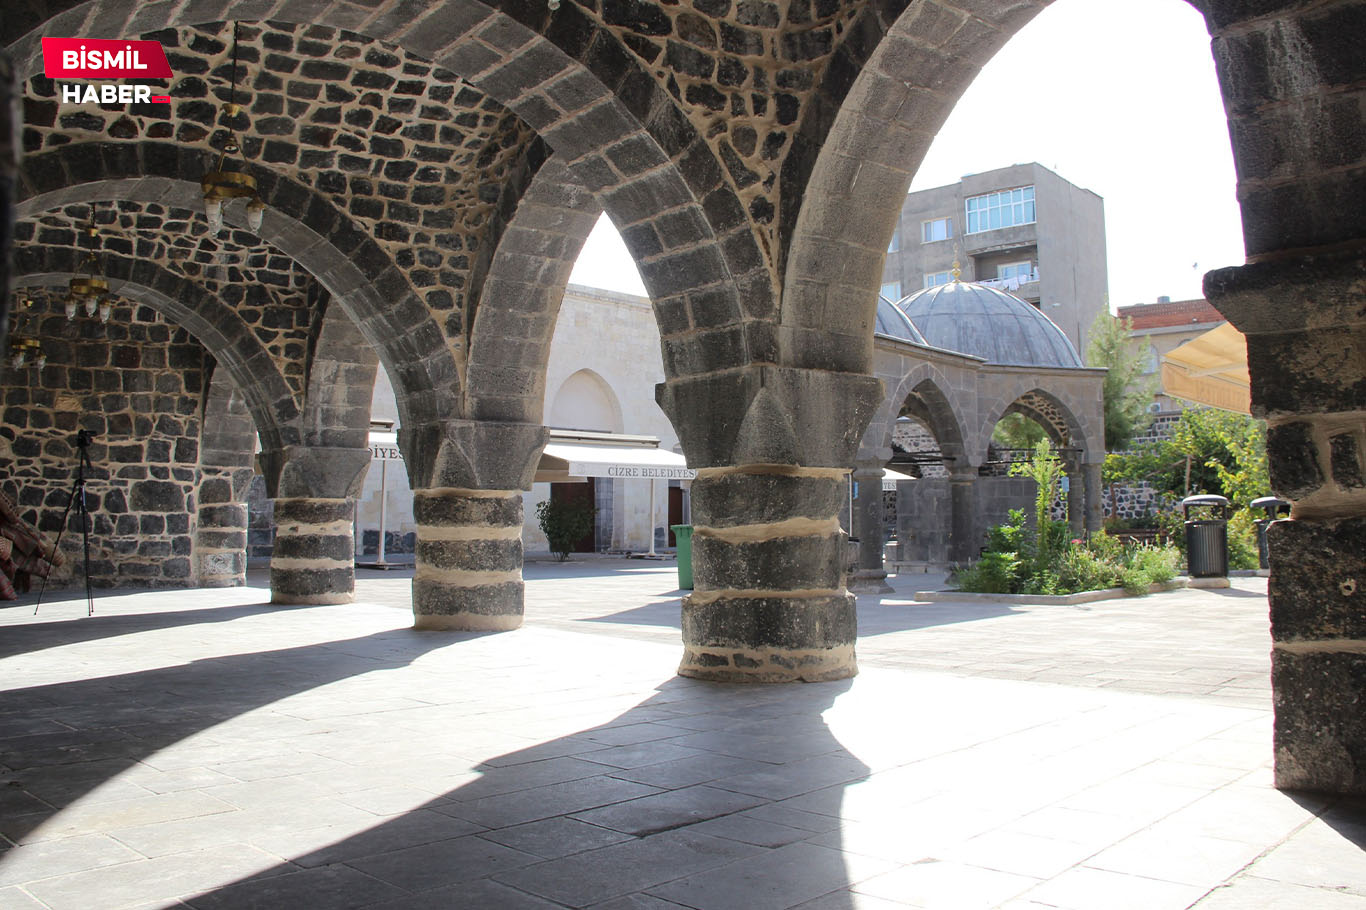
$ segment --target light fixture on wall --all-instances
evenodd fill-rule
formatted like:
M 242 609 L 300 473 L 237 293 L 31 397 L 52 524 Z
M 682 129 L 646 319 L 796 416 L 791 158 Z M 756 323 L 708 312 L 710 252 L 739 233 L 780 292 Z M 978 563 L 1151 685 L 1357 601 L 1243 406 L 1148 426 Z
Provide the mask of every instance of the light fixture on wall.
M 8 335 L 10 365 L 16 370 L 21 369 L 30 362 L 40 370 L 46 365 L 47 358 L 37 337 L 30 333 L 20 331 L 20 327 L 27 321 L 31 320 L 30 312 L 35 302 L 27 296 L 22 296 L 16 302 L 11 318 L 11 329 Z
M 95 249 L 90 249 L 69 282 L 69 292 L 64 305 L 65 314 L 68 320 L 74 319 L 78 308 L 83 304 L 86 315 L 93 317 L 98 313 L 101 322 L 106 324 L 113 309 L 108 282 L 100 273 L 98 259 Z M 99 246 L 99 232 L 95 217 L 95 208 L 91 205 L 90 221 L 85 230 L 95 248 Z
M 246 217 L 248 228 L 255 233 L 260 231 L 265 205 L 259 196 L 256 178 L 244 171 L 224 168 L 229 154 L 241 156 L 241 147 L 234 131 L 229 128 L 229 134 L 220 154 L 216 167 L 204 175 L 201 180 L 206 215 L 210 228 L 217 233 L 223 229 L 223 205 L 236 198 L 247 198 Z M 235 118 L 242 110 L 236 102 L 236 89 L 238 77 L 238 25 L 234 23 L 233 70 L 230 100 L 222 105 L 222 112 L 229 118 Z

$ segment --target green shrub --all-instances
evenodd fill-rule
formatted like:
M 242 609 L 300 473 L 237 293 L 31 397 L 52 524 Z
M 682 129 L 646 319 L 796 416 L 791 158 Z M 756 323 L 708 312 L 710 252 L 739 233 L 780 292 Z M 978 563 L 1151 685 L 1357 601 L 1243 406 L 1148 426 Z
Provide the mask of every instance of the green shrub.
M 1139 545 L 1129 548 L 1126 554 L 1126 562 L 1121 571 L 1119 583 L 1130 595 L 1146 594 L 1150 585 L 1166 583 L 1176 577 L 1183 562 L 1180 552 L 1170 545 L 1160 546 Z
M 1241 509 L 1235 513 L 1228 523 L 1228 541 L 1229 568 L 1242 570 L 1259 568 L 1260 563 L 1257 542 L 1257 531 L 1255 523 L 1255 517 L 1250 509 Z
M 1114 587 L 1119 584 L 1122 568 L 1118 562 L 1086 547 L 1071 546 L 1064 551 L 1056 562 L 1057 589 L 1062 593 L 1073 593 L 1081 591 L 1098 590 Z
M 981 593 L 1018 593 L 1020 589 L 1020 573 L 1025 564 L 1016 552 L 986 552 L 978 562 L 958 574 L 957 582 L 962 590 Z
M 565 501 L 546 500 L 538 504 L 536 511 L 539 526 L 547 538 L 551 552 L 564 562 L 578 540 L 593 530 L 596 507 Z

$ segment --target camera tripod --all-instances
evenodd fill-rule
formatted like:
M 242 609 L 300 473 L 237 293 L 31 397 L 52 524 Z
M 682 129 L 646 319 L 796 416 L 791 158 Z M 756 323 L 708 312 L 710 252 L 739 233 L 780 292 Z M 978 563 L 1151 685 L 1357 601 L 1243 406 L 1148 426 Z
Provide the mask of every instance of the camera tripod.
M 88 612 L 88 616 L 93 615 L 93 595 L 90 573 L 90 514 L 86 498 L 86 468 L 93 470 L 88 448 L 94 435 L 83 429 L 77 432 L 75 440 L 79 456 L 76 476 L 64 511 L 61 518 L 58 534 L 52 552 L 58 551 L 68 526 L 68 518 L 74 506 L 79 520 L 83 538 L 83 565 Z M 38 615 L 51 572 L 50 568 L 43 580 L 33 615 Z

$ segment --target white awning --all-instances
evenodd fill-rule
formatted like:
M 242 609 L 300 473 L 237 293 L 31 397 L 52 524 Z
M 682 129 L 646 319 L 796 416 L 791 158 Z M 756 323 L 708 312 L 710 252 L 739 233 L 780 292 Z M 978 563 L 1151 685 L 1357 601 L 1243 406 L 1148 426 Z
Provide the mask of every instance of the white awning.
M 368 434 L 368 445 L 370 449 L 372 460 L 389 461 L 403 461 L 398 444 L 396 432 L 389 432 L 373 431 Z
M 1161 365 L 1162 391 L 1170 396 L 1192 402 L 1244 414 L 1250 414 L 1250 382 L 1245 337 L 1229 323 L 1225 323 L 1175 348 L 1163 357 Z
M 630 479 L 689 480 L 696 478 L 696 472 L 688 468 L 682 455 L 655 447 L 598 445 L 551 442 L 546 445 L 537 470 L 536 481 L 564 481 L 572 478 L 599 477 Z
M 882 490 L 886 492 L 894 492 L 897 488 L 897 483 L 901 481 L 906 481 L 915 480 L 911 476 L 895 471 L 889 468 L 885 468 L 883 473 Z

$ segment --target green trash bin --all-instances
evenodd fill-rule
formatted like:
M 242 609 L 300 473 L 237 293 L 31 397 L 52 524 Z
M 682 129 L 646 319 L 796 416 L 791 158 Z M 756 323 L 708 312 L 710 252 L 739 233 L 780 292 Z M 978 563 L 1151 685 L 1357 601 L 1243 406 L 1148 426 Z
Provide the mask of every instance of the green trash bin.
M 677 567 L 680 589 L 687 590 L 693 590 L 692 553 L 691 540 L 693 529 L 691 525 L 683 524 L 670 526 L 670 530 L 674 533 L 676 541 L 677 559 Z

